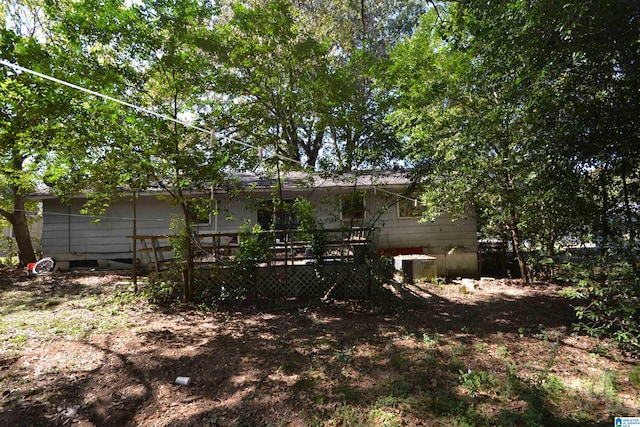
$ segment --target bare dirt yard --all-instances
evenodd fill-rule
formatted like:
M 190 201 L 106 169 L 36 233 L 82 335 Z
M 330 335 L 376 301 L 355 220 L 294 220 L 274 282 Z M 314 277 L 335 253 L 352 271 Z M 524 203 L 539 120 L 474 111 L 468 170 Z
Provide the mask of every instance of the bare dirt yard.
M 514 280 L 492 280 L 446 284 L 395 285 L 372 300 L 305 304 L 298 301 L 282 301 L 265 306 L 222 307 L 215 310 L 186 306 L 163 310 L 132 294 L 128 277 L 105 273 L 56 273 L 46 277 L 28 278 L 20 271 L 0 270 L 0 337 L 0 426 L 410 426 L 417 425 L 478 426 L 612 426 L 614 416 L 640 416 L 640 373 L 636 362 L 606 342 L 572 332 L 575 320 L 570 302 L 558 295 L 559 286 L 541 283 L 525 287 Z M 178 376 L 190 377 L 189 385 L 175 384 Z

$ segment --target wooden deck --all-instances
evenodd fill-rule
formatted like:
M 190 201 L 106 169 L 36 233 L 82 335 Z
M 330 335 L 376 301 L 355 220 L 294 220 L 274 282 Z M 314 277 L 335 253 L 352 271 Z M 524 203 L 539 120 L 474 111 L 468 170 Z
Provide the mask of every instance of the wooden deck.
M 359 228 L 348 230 L 340 229 L 322 230 L 326 233 L 325 240 L 325 251 L 322 258 L 327 262 L 352 263 L 360 258 L 368 249 L 371 243 L 370 237 L 371 229 Z M 295 231 L 288 231 L 274 230 L 261 233 L 273 240 L 269 248 L 269 255 L 265 265 L 301 265 L 313 262 L 317 257 L 311 252 L 312 242 L 295 238 L 300 234 Z M 225 233 L 201 233 L 195 235 L 194 246 L 198 261 L 210 263 L 231 261 L 240 249 L 243 235 L 245 239 L 252 234 L 223 232 Z M 172 262 L 173 258 L 173 249 L 169 240 L 177 236 L 162 234 L 160 235 L 138 235 L 129 237 L 138 241 L 137 250 L 144 265 L 150 266 L 154 271 L 159 272 L 163 266 Z M 283 240 L 278 239 L 274 236 L 288 236 Z

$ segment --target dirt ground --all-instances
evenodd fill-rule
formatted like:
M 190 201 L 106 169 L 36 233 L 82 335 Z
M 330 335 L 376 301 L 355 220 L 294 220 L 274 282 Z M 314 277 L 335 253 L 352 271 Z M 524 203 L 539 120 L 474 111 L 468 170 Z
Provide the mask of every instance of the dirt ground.
M 395 286 L 373 301 L 304 304 L 285 300 L 267 307 L 220 308 L 212 311 L 187 307 L 165 311 L 130 296 L 127 276 L 102 273 L 58 273 L 42 278 L 25 278 L 22 273 L 3 270 L 0 286 L 5 324 L 0 326 L 3 341 L 0 353 L 0 426 L 170 426 L 361 425 L 612 425 L 614 415 L 640 416 L 639 388 L 628 377 L 637 364 L 608 343 L 573 333 L 574 314 L 569 301 L 558 296 L 559 286 L 541 283 L 525 287 L 515 280 L 468 281 L 444 285 L 426 284 Z M 189 385 L 175 384 L 178 376 L 190 377 Z

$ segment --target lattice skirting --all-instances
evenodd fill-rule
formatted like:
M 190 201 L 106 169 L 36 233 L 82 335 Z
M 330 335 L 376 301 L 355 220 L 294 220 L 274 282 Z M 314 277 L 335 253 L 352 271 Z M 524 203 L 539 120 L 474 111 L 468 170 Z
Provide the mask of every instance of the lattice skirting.
M 370 297 L 371 283 L 372 279 L 369 268 L 364 264 L 338 264 L 325 266 L 305 265 L 260 267 L 251 271 L 241 270 L 237 267 L 221 267 L 217 266 L 211 269 L 199 269 L 196 273 L 196 280 L 199 286 L 211 292 L 232 292 L 236 290 L 253 293 L 258 296 L 274 298 L 301 297 L 321 298 L 325 297 L 339 299 L 364 299 Z

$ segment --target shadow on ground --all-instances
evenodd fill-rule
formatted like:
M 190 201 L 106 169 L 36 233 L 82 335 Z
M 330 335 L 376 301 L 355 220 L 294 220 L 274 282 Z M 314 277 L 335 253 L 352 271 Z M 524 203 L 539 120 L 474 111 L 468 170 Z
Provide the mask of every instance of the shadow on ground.
M 20 376 L 35 375 L 19 358 L 0 360 L 3 392 L 0 426 L 96 425 L 103 426 L 149 425 L 194 426 L 335 425 L 426 425 L 441 424 L 482 426 L 541 425 L 611 425 L 599 396 L 593 395 L 579 404 L 590 404 L 596 409 L 579 412 L 565 406 L 567 389 L 550 390 L 546 382 L 557 363 L 554 359 L 571 330 L 573 313 L 567 301 L 543 290 L 519 296 L 500 293 L 489 299 L 469 301 L 444 296 L 432 288 L 399 287 L 396 291 L 378 295 L 375 301 L 311 305 L 281 305 L 253 312 L 229 310 L 217 312 L 131 313 L 136 327 L 128 331 L 91 336 L 73 344 L 85 353 L 98 355 L 91 369 L 56 371 L 29 389 L 16 386 Z M 191 377 L 189 386 L 176 385 L 176 376 Z M 623 415 L 630 408 L 614 407 Z M 33 298 L 46 299 L 46 291 Z

